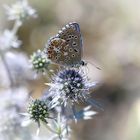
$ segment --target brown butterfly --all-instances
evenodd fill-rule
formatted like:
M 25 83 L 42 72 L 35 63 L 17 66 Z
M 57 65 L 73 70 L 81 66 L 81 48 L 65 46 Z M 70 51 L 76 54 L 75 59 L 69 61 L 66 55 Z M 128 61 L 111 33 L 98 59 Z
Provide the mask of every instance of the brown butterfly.
M 65 66 L 78 66 L 87 64 L 85 62 L 80 59 L 82 59 L 83 47 L 81 34 L 79 24 L 75 22 L 73 22 L 66 25 L 59 31 L 57 35 L 49 39 L 48 44 L 45 48 L 45 53 L 47 54 L 48 60 L 49 58 L 52 62 Z

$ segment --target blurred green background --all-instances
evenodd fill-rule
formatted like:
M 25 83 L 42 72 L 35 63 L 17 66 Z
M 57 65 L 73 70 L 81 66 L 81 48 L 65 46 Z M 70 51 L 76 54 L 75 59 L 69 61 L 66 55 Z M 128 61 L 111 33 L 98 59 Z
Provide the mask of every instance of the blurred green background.
M 84 48 L 83 59 L 89 62 L 88 69 L 89 67 L 89 76 L 92 80 L 96 80 L 100 82 L 100 86 L 96 89 L 92 95 L 102 103 L 104 107 L 104 111 L 99 113 L 93 120 L 80 122 L 77 124 L 72 126 L 74 130 L 72 140 L 140 140 L 140 74 L 140 1 L 138 0 L 29 0 L 29 3 L 37 10 L 38 18 L 29 20 L 21 27 L 18 33 L 19 39 L 23 41 L 23 46 L 20 51 L 27 53 L 29 55 L 38 49 L 42 49 L 49 38 L 54 35 L 66 24 L 70 22 L 75 21 L 80 24 L 83 40 Z M 12 27 L 13 23 L 7 21 L 2 5 L 8 3 L 13 3 L 15 0 L 0 0 L 0 30 Z M 39 80 L 31 82 L 29 86 L 35 91 L 35 96 L 40 96 L 41 92 L 47 87 L 44 84 L 45 79 L 41 78 Z M 91 63 L 94 63 L 102 69 L 100 70 L 96 69 Z

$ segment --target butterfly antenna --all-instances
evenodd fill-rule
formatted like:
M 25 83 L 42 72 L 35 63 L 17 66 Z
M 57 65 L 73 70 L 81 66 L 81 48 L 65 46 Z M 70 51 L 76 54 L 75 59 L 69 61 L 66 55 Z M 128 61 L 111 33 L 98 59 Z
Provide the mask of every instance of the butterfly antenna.
M 87 62 L 92 65 L 99 70 L 103 70 L 94 63 L 89 61 L 88 61 Z

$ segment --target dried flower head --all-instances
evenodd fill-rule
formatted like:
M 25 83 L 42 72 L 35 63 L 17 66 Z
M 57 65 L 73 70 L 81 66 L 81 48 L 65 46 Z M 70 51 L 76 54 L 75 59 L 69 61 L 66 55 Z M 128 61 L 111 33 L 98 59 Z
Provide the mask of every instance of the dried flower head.
M 46 73 L 44 72 L 48 69 L 48 65 L 50 64 L 50 62 L 46 57 L 44 53 L 40 50 L 38 50 L 38 51 L 33 53 L 33 55 L 31 55 L 31 61 L 33 69 L 37 71 L 38 72 L 39 72 Z
M 27 0 L 19 0 L 14 4 L 10 6 L 6 5 L 4 5 L 4 6 L 6 10 L 6 14 L 8 15 L 8 19 L 11 20 L 17 20 L 22 21 L 26 18 L 31 17 L 36 17 L 37 15 L 35 10 L 29 5 Z
M 16 48 L 20 47 L 21 43 L 20 39 L 19 41 L 16 35 L 11 31 L 10 30 L 6 30 L 3 32 L 4 33 L 0 35 L 0 50 L 6 50 L 12 47 L 15 48 Z
M 71 68 L 60 71 L 59 73 L 52 78 L 53 82 L 48 84 L 50 87 L 49 91 L 53 98 L 52 103 L 52 104 L 56 104 L 54 105 L 61 103 L 65 105 L 66 107 L 67 103 L 72 103 L 72 104 L 76 102 L 77 104 L 80 101 L 85 101 L 88 97 L 90 88 L 95 86 L 96 85 L 94 81 L 94 83 L 90 83 L 88 79 L 87 75 L 84 71 L 77 69 L 73 68 L 69 69 Z

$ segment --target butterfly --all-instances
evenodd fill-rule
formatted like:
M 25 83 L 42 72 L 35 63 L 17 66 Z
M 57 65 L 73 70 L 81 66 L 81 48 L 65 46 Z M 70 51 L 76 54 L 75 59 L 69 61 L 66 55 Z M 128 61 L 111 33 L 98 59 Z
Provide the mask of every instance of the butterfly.
M 46 47 L 45 48 L 45 52 L 47 55 L 48 59 L 49 59 L 53 62 L 57 64 L 59 64 L 65 66 L 74 66 L 87 65 L 85 64 L 87 63 L 82 60 L 83 48 L 82 35 L 81 37 L 80 27 L 78 23 L 74 22 L 70 23 L 69 23 L 62 28 L 56 35 L 48 40 L 48 43 Z

